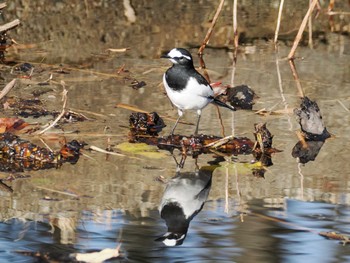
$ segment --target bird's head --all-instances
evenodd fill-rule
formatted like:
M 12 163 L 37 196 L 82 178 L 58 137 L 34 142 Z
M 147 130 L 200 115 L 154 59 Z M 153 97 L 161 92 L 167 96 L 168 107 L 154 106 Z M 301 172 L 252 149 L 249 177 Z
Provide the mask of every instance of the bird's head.
M 156 239 L 155 241 L 159 241 L 163 242 L 166 246 L 175 246 L 182 245 L 183 242 L 186 237 L 186 233 L 179 233 L 167 232 L 162 236 Z
M 192 57 L 189 51 L 185 49 L 181 48 L 175 48 L 160 57 L 162 58 L 168 58 L 173 64 L 186 65 L 193 65 L 193 62 Z

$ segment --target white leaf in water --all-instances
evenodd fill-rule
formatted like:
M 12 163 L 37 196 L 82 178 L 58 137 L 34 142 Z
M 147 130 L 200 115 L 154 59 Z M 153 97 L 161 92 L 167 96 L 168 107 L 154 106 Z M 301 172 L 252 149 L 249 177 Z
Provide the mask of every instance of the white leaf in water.
M 99 252 L 85 253 L 80 253 L 72 254 L 72 255 L 76 260 L 84 262 L 93 263 L 97 263 L 102 262 L 109 259 L 114 258 L 119 256 L 119 247 L 113 249 L 112 248 L 108 248 L 104 249 Z
M 134 10 L 132 6 L 131 5 L 130 0 L 125 0 L 123 2 L 124 8 L 124 10 L 125 8 L 124 13 L 127 18 L 127 19 L 130 23 L 134 23 L 136 20 L 136 15 Z

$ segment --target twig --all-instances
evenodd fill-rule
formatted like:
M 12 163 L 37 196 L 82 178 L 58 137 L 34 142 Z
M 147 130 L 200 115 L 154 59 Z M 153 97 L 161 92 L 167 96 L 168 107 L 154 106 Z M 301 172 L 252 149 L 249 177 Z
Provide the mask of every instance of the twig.
M 233 60 L 231 78 L 231 85 L 233 88 L 234 84 L 234 80 L 236 67 L 237 62 L 238 46 L 238 40 L 237 21 L 237 0 L 234 0 L 233 3 L 233 27 L 234 43 L 234 47 Z
M 61 81 L 61 83 L 63 87 L 62 97 L 63 103 L 62 110 L 61 112 L 53 122 L 47 127 L 43 130 L 38 133 L 38 134 L 42 134 L 46 132 L 48 130 L 55 126 L 60 119 L 64 116 L 66 109 L 67 99 L 67 95 L 68 91 L 65 89 L 65 85 L 64 81 Z
M 348 112 L 350 112 L 350 111 L 339 99 L 337 100 L 336 101 Z
M 233 3 L 233 25 L 234 45 L 233 60 L 232 64 L 231 81 L 231 87 L 235 86 L 234 85 L 235 74 L 237 62 L 238 48 L 238 34 L 237 15 L 237 0 L 234 0 Z M 235 114 L 233 111 L 231 114 L 231 126 L 232 128 L 231 131 L 233 137 L 235 133 Z
M 312 17 L 310 14 L 308 21 L 309 33 L 308 31 L 309 35 L 309 41 L 308 43 L 310 48 L 313 49 L 313 43 L 312 34 L 313 36 L 312 27 Z M 311 3 L 311 0 L 310 1 L 309 5 L 311 5 L 312 1 Z
M 228 166 L 226 166 L 225 181 L 225 207 L 224 211 L 227 215 L 229 212 L 229 193 L 228 189 L 229 179 L 229 171 Z
M 218 18 L 222 8 L 225 0 L 221 0 L 221 1 L 217 9 L 213 19 L 210 27 L 201 46 L 198 51 L 198 55 L 201 56 L 203 55 L 203 52 L 205 48 L 208 43 L 212 33 L 214 27 Z
M 53 151 L 45 141 L 41 138 L 40 137 L 40 141 L 44 144 L 47 149 L 49 149 L 50 152 L 54 152 Z
M 302 37 L 303 32 L 306 26 L 308 19 L 315 7 L 318 1 L 319 0 L 313 0 L 309 7 L 309 8 L 302 22 L 296 37 L 293 44 L 292 48 L 288 56 L 289 61 L 290 60 L 294 59 L 295 52 Z
M 340 12 L 333 11 L 329 11 L 327 12 L 326 13 L 326 14 L 331 16 L 336 15 L 350 15 L 350 12 L 344 12 L 338 11 Z
M 301 84 L 299 79 L 298 74 L 296 70 L 295 65 L 293 60 L 289 60 L 289 62 L 292 72 L 294 78 L 296 82 L 297 87 L 299 94 L 300 97 L 304 97 L 304 92 L 303 92 Z
M 73 197 L 78 198 L 80 197 L 76 194 L 74 194 L 66 192 L 56 190 L 47 188 L 46 187 L 42 187 L 36 186 L 37 189 L 48 191 L 55 193 L 57 193 Z
M 16 27 L 20 24 L 20 20 L 18 19 L 16 19 L 10 22 L 0 26 L 0 33 L 7 31 Z
M 114 155 L 116 156 L 125 157 L 126 155 L 118 153 L 107 151 L 98 147 L 92 145 L 88 148 L 91 150 L 106 154 Z
M 304 175 L 303 175 L 301 167 L 302 167 L 302 164 L 299 162 L 297 166 L 298 168 L 298 172 L 300 176 L 300 186 L 301 196 L 301 200 L 304 201 Z
M 205 147 L 209 147 L 216 148 L 226 143 L 230 140 L 234 139 L 235 138 L 231 135 L 230 135 L 226 137 L 225 137 L 213 142 L 206 145 Z
M 278 38 L 278 37 L 280 25 L 282 12 L 284 3 L 284 0 L 281 0 L 280 3 L 278 16 L 276 28 L 275 33 L 274 42 L 276 46 Z
M 17 79 L 13 79 L 12 81 L 8 83 L 0 93 L 0 99 L 1 99 L 5 96 L 6 96 L 9 91 L 15 86 L 16 80 Z
M 276 65 L 277 75 L 279 88 L 281 97 L 285 112 L 289 111 L 288 110 L 288 103 L 285 97 L 284 93 L 282 79 L 279 64 L 279 58 L 278 54 L 279 50 L 277 45 L 276 48 L 276 54 L 275 52 Z M 288 119 L 289 126 L 289 130 L 292 131 L 293 127 L 293 125 L 289 114 L 286 114 L 286 115 Z
M 216 105 L 215 104 L 217 113 L 221 128 L 221 134 L 224 138 L 225 136 L 225 130 L 223 122 L 221 113 L 219 107 Z

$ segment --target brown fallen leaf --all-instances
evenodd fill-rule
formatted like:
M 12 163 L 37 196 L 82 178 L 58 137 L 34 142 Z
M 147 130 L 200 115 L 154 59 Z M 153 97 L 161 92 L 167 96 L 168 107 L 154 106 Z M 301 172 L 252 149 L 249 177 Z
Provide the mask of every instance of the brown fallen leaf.
M 17 131 L 22 129 L 29 125 L 29 124 L 24 121 L 24 120 L 17 118 L 0 118 L 0 133 Z

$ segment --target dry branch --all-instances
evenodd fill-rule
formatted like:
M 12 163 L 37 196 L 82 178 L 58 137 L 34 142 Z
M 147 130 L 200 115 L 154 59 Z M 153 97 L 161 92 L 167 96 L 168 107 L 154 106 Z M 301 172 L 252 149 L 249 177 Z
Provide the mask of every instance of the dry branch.
M 0 10 L 1 10 L 7 6 L 7 4 L 5 3 L 0 3 Z
M 309 7 L 309 8 L 302 22 L 296 37 L 293 44 L 292 48 L 288 56 L 288 59 L 294 59 L 294 55 L 300 41 L 302 37 L 302 35 L 308 21 L 308 19 L 315 7 L 318 1 L 319 0 L 313 0 Z
M 20 24 L 20 20 L 18 19 L 17 19 L 13 20 L 13 21 L 0 26 L 0 33 L 5 32 L 16 27 Z
M 304 97 L 304 93 L 302 88 L 298 74 L 296 70 L 296 68 L 293 60 L 291 59 L 290 58 L 289 62 L 293 76 L 296 82 L 297 87 L 299 94 L 300 97 Z
M 224 0 L 221 0 L 221 1 L 217 9 L 213 19 L 210 27 L 201 46 L 198 51 L 198 55 L 202 57 L 203 51 L 208 43 L 212 33 L 214 27 L 218 18 L 224 3 Z
M 276 28 L 275 32 L 274 43 L 277 44 L 277 42 L 279 31 L 280 26 L 281 18 L 284 2 L 284 0 L 281 0 L 280 3 L 278 16 Z

